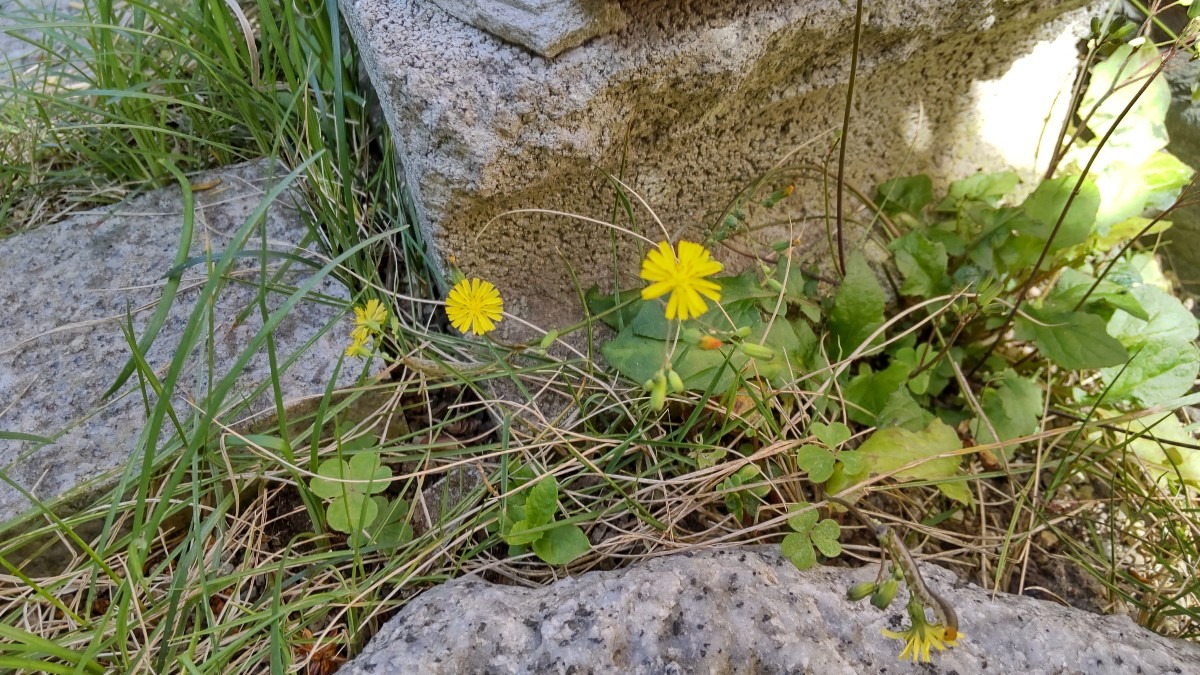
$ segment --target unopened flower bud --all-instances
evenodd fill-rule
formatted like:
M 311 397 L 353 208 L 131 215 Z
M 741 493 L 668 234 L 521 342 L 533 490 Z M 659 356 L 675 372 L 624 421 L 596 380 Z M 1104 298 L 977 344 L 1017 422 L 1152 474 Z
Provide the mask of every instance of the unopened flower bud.
M 667 370 L 667 379 L 671 393 L 681 394 L 685 389 L 684 383 L 680 375 L 675 370 Z
M 754 343 L 740 343 L 739 348 L 743 353 L 752 358 L 760 360 L 771 360 L 775 357 L 775 353 L 771 348 Z
M 656 413 L 663 409 L 667 392 L 667 378 L 660 372 L 651 391 L 651 407 Z
M 881 584 L 875 592 L 871 594 L 870 599 L 871 604 L 877 608 L 883 610 L 887 608 L 894 599 L 899 589 L 899 581 L 893 578 L 885 581 Z
M 721 348 L 723 345 L 722 341 L 717 338 L 710 335 L 705 335 L 700 338 L 697 344 L 698 347 L 703 350 L 715 350 Z
M 851 587 L 847 592 L 848 599 L 855 602 L 859 601 L 875 593 L 878 588 L 878 584 L 874 582 L 862 582 Z
M 736 332 L 736 336 L 743 339 L 749 336 L 751 332 L 751 328 L 748 326 L 743 326 L 738 328 Z
M 695 328 L 687 328 L 682 331 L 679 338 L 684 342 L 691 345 L 697 345 L 705 335 L 701 331 Z

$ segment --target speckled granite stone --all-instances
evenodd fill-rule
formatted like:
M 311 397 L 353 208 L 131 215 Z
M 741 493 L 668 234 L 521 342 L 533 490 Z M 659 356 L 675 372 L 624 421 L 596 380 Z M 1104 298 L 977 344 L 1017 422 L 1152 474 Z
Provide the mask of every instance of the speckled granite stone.
M 0 468 L 8 477 L 0 486 L 0 524 L 31 509 L 31 503 L 7 482 L 11 480 L 44 501 L 78 487 L 77 498 L 110 485 L 137 447 L 146 414 L 136 376 L 115 396 L 102 401 L 101 394 L 112 384 L 131 353 L 120 328 L 130 311 L 136 335 L 141 336 L 146 322 L 153 313 L 177 250 L 182 222 L 181 192 L 169 187 L 103 210 L 83 214 L 0 241 L 0 302 L 6 319 L 0 323 L 0 430 L 55 439 L 44 447 L 33 441 L 0 439 Z M 236 264 L 214 307 L 212 355 L 213 368 L 209 371 L 204 337 L 192 355 L 173 400 L 176 412 L 185 419 L 205 397 L 208 377 L 223 378 L 263 324 L 256 304 L 259 258 L 249 256 Z M 291 402 L 324 392 L 344 344 L 346 326 L 322 332 L 342 314 L 336 306 L 306 299 L 300 302 L 272 334 L 280 364 L 310 340 L 316 340 L 280 377 L 284 399 Z M 264 197 L 273 166 L 256 162 L 193 178 L 194 185 L 220 183 L 197 193 L 195 227 L 189 257 L 203 256 L 208 245 L 216 258 Z M 147 358 L 161 379 L 174 355 L 207 273 L 203 262 L 184 271 L 180 291 Z M 220 417 L 224 423 L 233 423 L 253 412 L 274 410 L 269 394 L 245 401 L 254 387 L 268 379 L 269 365 L 265 350 L 251 357 L 226 402 L 247 404 Z M 286 191 L 266 215 L 265 228 L 270 250 L 293 252 L 307 232 Z M 268 309 L 277 309 L 314 269 L 293 263 L 265 296 Z M 327 278 L 315 291 L 338 300 L 349 297 L 341 285 Z M 243 247 L 251 253 L 260 249 L 261 236 L 255 233 Z M 280 259 L 270 259 L 271 270 L 279 269 Z M 349 368 L 342 373 L 345 385 L 351 382 Z M 172 432 L 168 420 L 162 438 Z
M 808 242 L 812 262 L 829 262 L 824 219 L 807 217 L 824 211 L 826 187 L 810 168 L 825 163 L 842 120 L 854 28 L 854 3 L 837 0 L 621 0 L 624 26 L 547 59 L 461 20 L 443 8 L 474 20 L 505 5 L 557 7 L 600 4 L 581 0 L 338 0 L 397 145 L 416 215 L 437 266 L 453 255 L 465 273 L 491 280 L 503 294 L 507 311 L 545 329 L 561 328 L 582 318 L 578 288 L 635 285 L 644 245 L 603 226 L 549 213 L 504 214 L 515 209 L 541 209 L 610 221 L 617 198 L 608 174 L 617 175 L 655 211 L 664 228 L 634 199 L 633 213 L 617 222 L 656 240 L 670 235 L 700 241 L 713 232 L 740 191 L 781 163 L 759 197 L 793 182 L 797 190 L 732 242 L 739 250 L 762 250 L 784 238 Z M 927 171 L 938 187 L 979 170 L 1015 169 L 1028 179 L 1039 175 L 1055 125 L 1063 118 L 1078 57 L 1075 44 L 1104 3 L 1097 0 L 894 0 L 867 3 L 846 169 L 847 181 L 869 193 L 880 180 Z M 541 336 L 513 320 L 499 325 L 497 337 L 512 341 Z M 719 246 L 714 254 L 733 270 L 747 266 L 749 258 Z
M 846 588 L 859 581 L 873 579 L 876 567 L 852 569 L 826 567 L 800 572 L 772 546 L 677 555 L 649 560 L 620 571 L 589 573 L 537 589 L 492 585 L 473 576 L 457 579 L 424 593 L 388 622 L 362 653 L 339 672 L 343 675 L 510 673 L 610 673 L 655 675 L 669 673 L 809 673 L 817 675 L 854 675 L 871 673 L 1020 674 L 1200 673 L 1200 646 L 1151 634 L 1123 616 L 1101 616 L 1026 597 L 990 593 L 973 585 L 958 582 L 952 573 L 930 565 L 922 569 L 931 586 L 955 605 L 965 637 L 956 648 L 936 654 L 931 665 L 916 666 L 896 660 L 902 644 L 881 636 L 880 628 L 898 629 L 903 619 L 903 591 L 887 612 L 845 599 Z

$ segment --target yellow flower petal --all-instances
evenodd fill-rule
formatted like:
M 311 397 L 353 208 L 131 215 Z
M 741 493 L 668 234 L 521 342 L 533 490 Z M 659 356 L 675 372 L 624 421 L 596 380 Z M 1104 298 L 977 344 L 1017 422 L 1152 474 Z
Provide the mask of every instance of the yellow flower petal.
M 446 313 L 453 327 L 463 333 L 472 333 L 476 335 L 482 335 L 495 329 L 496 322 L 502 319 L 503 301 L 494 285 L 489 282 L 476 278 L 462 280 L 455 285 L 448 294 L 446 302 Z
M 642 299 L 649 300 L 669 294 L 665 310 L 665 317 L 669 320 L 677 318 L 685 320 L 703 315 L 708 309 L 703 297 L 720 302 L 720 285 L 706 278 L 721 271 L 724 266 L 711 257 L 711 253 L 703 245 L 681 240 L 675 250 L 664 240 L 648 253 L 642 264 L 640 277 L 651 283 L 641 291 Z

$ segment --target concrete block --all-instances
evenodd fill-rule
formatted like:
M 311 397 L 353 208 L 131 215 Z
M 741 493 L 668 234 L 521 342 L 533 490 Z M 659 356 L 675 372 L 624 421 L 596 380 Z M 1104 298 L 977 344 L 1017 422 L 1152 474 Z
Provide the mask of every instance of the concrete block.
M 565 326 L 581 316 L 577 285 L 632 286 L 646 244 L 600 225 L 546 212 L 502 215 L 515 209 L 546 209 L 620 223 L 657 240 L 670 236 L 701 240 L 716 228 L 741 191 L 763 175 L 766 192 L 794 182 L 797 192 L 715 253 L 733 271 L 751 262 L 733 249 L 751 252 L 788 236 L 809 242 L 812 259 L 830 261 L 821 211 L 826 200 L 820 168 L 837 164 L 832 142 L 841 125 L 854 22 L 853 4 L 834 0 L 716 0 L 704 3 L 658 0 L 620 3 L 627 18 L 625 27 L 547 60 L 462 22 L 427 0 L 339 0 L 396 140 L 422 228 L 439 264 L 453 254 L 465 272 L 492 280 L 505 296 L 506 309 L 547 329 Z M 1075 44 L 1091 15 L 1085 0 L 918 0 L 868 3 L 846 171 L 848 181 L 870 194 L 878 180 L 927 171 L 939 186 L 977 171 L 1016 168 L 1032 179 L 1066 107 L 1063 92 L 1077 65 Z M 654 210 L 664 227 L 635 198 L 633 223 L 619 206 L 609 174 L 618 176 Z M 526 337 L 511 320 L 500 337 Z
M 461 20 L 506 41 L 522 46 L 546 58 L 551 58 L 594 37 L 624 28 L 625 16 L 617 3 L 611 0 L 432 0 L 439 6 Z
M 72 504 L 110 486 L 136 450 L 147 413 L 135 375 L 113 398 L 101 398 L 131 354 L 121 328 L 129 311 L 138 337 L 158 303 L 179 244 L 183 210 L 180 189 L 168 188 L 0 241 L 0 303 L 7 319 L 0 324 L 0 430 L 53 439 L 52 444 L 0 438 L 0 469 L 7 477 L 0 485 L 0 524 L 10 521 L 33 507 L 8 480 L 44 501 L 72 491 Z M 185 420 L 205 398 L 209 379 L 224 378 L 263 323 L 258 308 L 260 235 L 254 234 L 244 246 L 250 255 L 235 265 L 212 308 L 211 346 L 205 330 L 184 371 L 173 400 L 175 410 Z M 310 340 L 316 340 L 279 377 L 285 400 L 294 405 L 324 392 L 347 339 L 349 324 L 337 326 L 342 313 L 336 305 L 305 298 L 272 333 L 280 366 Z M 189 257 L 220 256 L 249 215 L 258 207 L 270 183 L 287 174 L 268 162 L 253 162 L 192 179 L 210 189 L 196 192 L 195 226 Z M 145 357 L 160 379 L 179 348 L 181 336 L 208 274 L 204 262 L 187 269 L 164 326 Z M 226 404 L 240 406 L 219 418 L 228 425 L 257 412 L 274 412 L 273 397 L 268 393 L 251 400 L 252 389 L 269 379 L 268 353 L 262 349 L 242 370 Z M 307 231 L 287 191 L 266 213 L 265 229 L 269 250 L 305 254 L 298 246 Z M 314 270 L 294 262 L 279 278 L 281 259 L 271 258 L 266 307 L 273 312 Z M 326 278 L 315 291 L 335 300 L 348 300 L 348 292 L 337 282 Z M 341 384 L 352 384 L 354 368 L 344 369 Z M 162 438 L 173 433 L 168 419 Z

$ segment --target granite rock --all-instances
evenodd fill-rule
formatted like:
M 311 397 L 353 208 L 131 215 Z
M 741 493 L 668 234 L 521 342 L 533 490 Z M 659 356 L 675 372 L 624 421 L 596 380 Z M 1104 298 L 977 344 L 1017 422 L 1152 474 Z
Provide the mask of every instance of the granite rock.
M 855 582 L 874 579 L 876 568 L 819 567 L 801 573 L 772 546 L 657 557 L 619 571 L 593 572 L 536 589 L 491 584 L 472 576 L 455 579 L 420 595 L 384 626 L 360 655 L 339 671 L 343 675 L 507 673 L 811 673 L 823 675 L 854 675 L 864 673 L 1007 673 L 1070 675 L 1120 673 L 1197 673 L 1200 653 L 1199 645 L 1165 638 L 1135 625 L 1128 617 L 1096 615 L 1028 597 L 998 594 L 958 581 L 951 572 L 930 565 L 922 569 L 928 583 L 956 606 L 964 636 L 957 647 L 934 655 L 932 664 L 916 666 L 896 660 L 902 644 L 881 635 L 881 628 L 898 629 L 905 621 L 903 591 L 888 611 L 878 611 L 866 602 L 848 602 L 844 592 Z
M 51 443 L 0 437 L 0 523 L 12 521 L 33 506 L 8 480 L 44 501 L 73 491 L 73 503 L 110 486 L 136 450 L 146 414 L 136 375 L 112 397 L 101 398 L 132 354 L 121 328 L 131 314 L 134 334 L 140 337 L 157 304 L 179 245 L 183 204 L 178 187 L 158 190 L 105 209 L 80 214 L 0 241 L 0 301 L 7 318 L 0 326 L 0 430 L 50 439 Z M 195 177 L 195 230 L 188 253 L 194 264 L 183 270 L 180 288 L 163 326 L 145 358 L 161 379 L 174 356 L 202 285 L 207 281 L 206 251 L 219 258 L 234 235 L 261 202 L 271 182 L 286 176 L 270 162 L 258 161 Z M 256 231 L 243 246 L 247 257 L 233 266 L 212 308 L 211 346 L 203 336 L 188 360 L 173 399 L 174 409 L 185 420 L 205 399 L 208 380 L 224 378 L 263 324 L 257 303 L 262 235 Z M 346 330 L 336 326 L 343 312 L 327 300 L 348 301 L 348 292 L 338 282 L 326 277 L 314 290 L 327 299 L 305 298 L 272 333 L 281 366 L 280 383 L 285 400 L 295 405 L 324 392 L 344 345 Z M 254 390 L 269 379 L 270 367 L 267 352 L 253 354 L 238 376 L 220 421 L 234 423 L 253 413 L 274 411 L 273 396 Z M 269 250 L 306 255 L 299 247 L 308 232 L 288 190 L 267 210 L 263 227 Z M 269 259 L 270 280 L 264 301 L 269 312 L 279 307 L 315 270 L 292 262 L 285 272 L 278 257 Z M 341 384 L 352 384 L 351 369 L 343 370 Z M 286 358 L 299 351 L 298 359 L 285 367 Z M 169 420 L 162 438 L 171 434 Z
M 614 0 L 432 0 L 439 6 L 461 20 L 507 41 L 524 47 L 546 58 L 551 58 L 592 38 L 624 28 L 625 15 Z
M 645 244 L 596 223 L 545 213 L 508 214 L 515 209 L 545 209 L 618 223 L 656 240 L 671 236 L 700 240 L 713 231 L 741 190 L 766 174 L 765 193 L 794 182 L 797 192 L 754 223 L 763 227 L 738 238 L 739 249 L 754 249 L 788 237 L 811 243 L 806 255 L 827 264 L 823 219 L 810 219 L 826 202 L 817 168 L 826 162 L 841 122 L 851 57 L 855 4 L 833 0 L 650 0 L 620 3 L 626 26 L 547 60 L 445 12 L 446 0 L 339 0 L 394 135 L 420 225 L 441 266 L 451 254 L 468 274 L 493 280 L 504 294 L 507 310 L 546 329 L 563 327 L 580 317 L 579 286 L 633 286 Z M 1081 0 L 908 0 L 868 3 L 847 162 L 847 180 L 869 194 L 879 180 L 921 172 L 931 173 L 938 187 L 976 171 L 1015 168 L 1031 179 L 1049 155 L 1045 147 L 1065 112 L 1067 88 L 1077 66 L 1076 42 L 1099 4 Z M 624 216 L 608 174 L 617 175 L 655 211 L 663 227 L 632 197 L 634 222 Z M 716 254 L 734 270 L 746 265 L 748 259 L 722 247 Z M 507 321 L 499 337 L 527 337 L 516 321 Z

